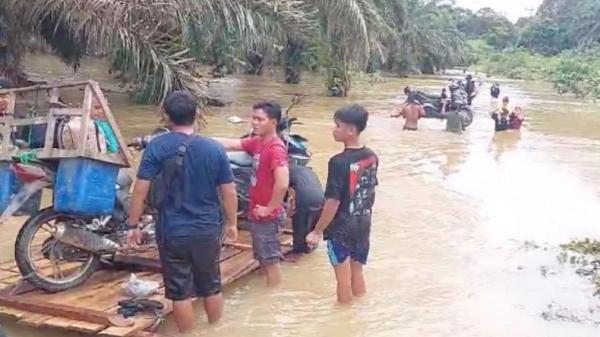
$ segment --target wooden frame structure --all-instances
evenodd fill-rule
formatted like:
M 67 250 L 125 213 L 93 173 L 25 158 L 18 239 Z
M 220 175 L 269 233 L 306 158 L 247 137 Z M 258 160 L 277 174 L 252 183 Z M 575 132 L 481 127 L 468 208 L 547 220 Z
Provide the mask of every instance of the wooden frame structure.
M 87 81 L 53 85 L 38 85 L 29 87 L 8 89 L 0 89 L 0 98 L 6 102 L 4 111 L 0 111 L 0 134 L 2 141 L 0 145 L 0 161 L 10 161 L 14 153 L 10 141 L 12 133 L 17 126 L 47 124 L 44 147 L 38 154 L 38 159 L 88 158 L 116 165 L 122 167 L 130 167 L 132 159 L 114 117 L 98 83 L 92 80 Z M 94 109 L 100 110 L 102 116 L 110 125 L 117 139 L 120 152 L 111 154 L 105 153 L 99 153 L 97 149 L 85 146 L 90 135 L 87 125 L 91 122 Z M 50 92 L 49 109 L 44 116 L 29 118 L 20 118 L 16 116 L 15 109 L 19 96 L 27 93 L 45 91 Z M 81 130 L 77 144 L 77 149 L 73 150 L 58 149 L 53 147 L 57 121 L 61 117 L 76 117 L 81 118 Z M 70 107 L 60 102 L 60 89 L 73 88 L 83 87 L 84 92 L 83 101 L 80 107 Z

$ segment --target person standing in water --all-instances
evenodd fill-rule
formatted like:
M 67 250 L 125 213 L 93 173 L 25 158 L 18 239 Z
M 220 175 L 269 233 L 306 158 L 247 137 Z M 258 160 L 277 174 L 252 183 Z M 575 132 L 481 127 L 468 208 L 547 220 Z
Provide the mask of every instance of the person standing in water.
M 233 176 L 227 156 L 222 146 L 207 138 L 195 134 L 194 125 L 197 112 L 197 100 L 187 91 L 175 91 L 165 98 L 164 109 L 172 130 L 151 140 L 145 150 L 139 168 L 132 196 L 129 217 L 126 222 L 128 226 L 128 244 L 135 248 L 141 243 L 142 235 L 138 225 L 151 184 L 159 175 L 172 177 L 164 191 L 164 202 L 159 207 L 159 218 L 157 230 L 157 239 L 165 290 L 165 297 L 173 301 L 173 311 L 177 327 L 182 333 L 192 330 L 195 324 L 195 314 L 192 302 L 195 297 L 202 300 L 209 323 L 216 323 L 221 317 L 224 305 L 221 289 L 220 253 L 223 236 L 234 242 L 237 237 L 237 195 Z M 222 204 L 218 194 L 222 196 Z
M 328 175 L 325 194 L 325 202 L 321 216 L 313 231 L 307 235 L 306 240 L 311 247 L 316 247 L 325 234 L 327 242 L 329 259 L 334 269 L 337 282 L 337 299 L 340 304 L 350 304 L 356 298 L 366 294 L 366 286 L 363 273 L 363 267 L 367 262 L 369 251 L 372 214 L 372 209 L 375 199 L 375 189 L 378 184 L 377 173 L 379 162 L 377 155 L 361 143 L 360 134 L 366 129 L 368 118 L 368 112 L 362 107 L 358 105 L 352 105 L 341 109 L 335 112 L 334 117 L 335 126 L 333 132 L 334 139 L 344 144 L 344 150 L 330 159 L 328 166 Z
M 520 130 L 522 123 L 524 120 L 524 115 L 520 106 L 516 106 L 509 116 L 509 121 L 510 129 L 516 130 Z
M 402 108 L 400 112 L 391 116 L 392 117 L 403 117 L 406 121 L 404 125 L 403 130 L 417 131 L 418 127 L 418 121 L 420 118 L 425 116 L 425 111 L 422 105 L 416 100 L 416 95 L 411 92 L 408 95 L 407 102 Z
M 500 95 L 500 87 L 498 83 L 494 83 L 491 87 L 490 89 L 490 93 L 492 97 L 497 99 Z
M 288 190 L 289 180 L 288 153 L 285 145 L 276 132 L 282 116 L 281 107 L 276 102 L 258 102 L 253 106 L 251 123 L 253 137 L 237 139 L 214 138 L 228 150 L 239 151 L 244 151 L 253 157 L 253 173 L 249 190 L 250 198 L 249 218 L 254 254 L 254 258 L 259 261 L 261 270 L 266 277 L 267 285 L 272 287 L 280 284 L 281 280 L 280 261 L 282 256 L 279 238 L 279 233 L 286 215 L 283 205 L 284 198 Z
M 504 97 L 501 105 L 498 110 L 492 113 L 491 116 L 495 123 L 495 132 L 504 131 L 510 129 L 509 118 L 509 111 L 510 113 L 509 105 L 509 101 L 510 103 L 509 97 Z

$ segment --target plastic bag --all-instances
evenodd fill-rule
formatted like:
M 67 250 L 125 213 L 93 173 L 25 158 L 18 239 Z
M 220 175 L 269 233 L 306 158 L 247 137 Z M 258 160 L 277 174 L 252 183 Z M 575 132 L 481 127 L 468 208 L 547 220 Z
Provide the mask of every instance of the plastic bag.
M 159 288 L 159 283 L 152 281 L 147 281 L 140 279 L 138 279 L 136 275 L 132 273 L 130 276 L 129 281 L 123 285 L 123 292 L 128 296 L 136 298 L 141 297 L 147 297 L 157 293 Z

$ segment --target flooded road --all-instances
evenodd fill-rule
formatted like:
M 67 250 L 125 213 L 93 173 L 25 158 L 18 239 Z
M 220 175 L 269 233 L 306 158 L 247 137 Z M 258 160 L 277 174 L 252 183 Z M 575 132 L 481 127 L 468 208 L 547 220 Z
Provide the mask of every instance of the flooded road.
M 509 95 L 513 104 L 522 106 L 526 114 L 524 128 L 520 133 L 508 132 L 495 135 L 488 114 L 499 103 L 490 98 L 486 88 L 474 102 L 475 121 L 462 136 L 443 132 L 445 124 L 437 120 L 422 120 L 419 132 L 402 132 L 403 120 L 388 118 L 395 104 L 402 100 L 401 91 L 407 83 L 436 93 L 447 78 L 389 79 L 373 85 L 358 80 L 348 98 L 324 98 L 322 82 L 318 77 L 307 77 L 302 85 L 283 85 L 279 79 L 266 76 L 228 79 L 212 88 L 226 99 L 235 100 L 230 106 L 214 110 L 204 135 L 237 136 L 245 132 L 247 125 L 229 125 L 225 119 L 232 115 L 245 117 L 252 103 L 262 98 L 274 99 L 286 106 L 291 99 L 290 92 L 310 95 L 290 113 L 305 123 L 293 130 L 309 138 L 313 152 L 312 164 L 324 182 L 328 158 L 342 148 L 331 138 L 332 114 L 341 105 L 355 102 L 366 106 L 372 115 L 363 141 L 380 155 L 381 166 L 372 237 L 372 252 L 366 274 L 369 295 L 350 308 L 335 306 L 335 281 L 324 247 L 297 263 L 283 266 L 284 284 L 278 291 L 267 291 L 256 276 L 247 277 L 226 290 L 226 316 L 220 324 L 208 327 L 203 321 L 191 336 L 324 336 L 376 337 L 397 336 L 436 337 L 440 336 L 531 337 L 596 337 L 600 332 L 600 300 L 592 297 L 593 287 L 587 280 L 575 275 L 573 267 L 558 263 L 559 245 L 576 238 L 600 236 L 600 110 L 598 106 L 558 96 L 546 85 L 509 81 L 501 82 L 502 96 Z M 158 120 L 154 107 L 130 105 L 122 94 L 108 94 L 123 132 L 127 138 L 152 130 Z M 0 245 L 0 260 L 11 258 L 15 227 L 4 229 Z M 6 323 L 11 337 L 66 336 L 19 327 Z M 543 314 L 558 310 L 579 319 L 545 320 Z M 58 65 L 32 58 L 29 65 L 37 69 L 56 69 Z M 95 69 L 90 70 L 84 66 L 79 76 L 107 77 Z M 162 331 L 167 335 L 174 335 L 174 322 L 167 322 Z

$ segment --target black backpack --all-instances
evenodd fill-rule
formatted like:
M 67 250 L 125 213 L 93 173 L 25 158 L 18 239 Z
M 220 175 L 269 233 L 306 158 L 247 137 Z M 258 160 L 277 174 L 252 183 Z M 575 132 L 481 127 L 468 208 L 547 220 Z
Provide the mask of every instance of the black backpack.
M 147 201 L 149 207 L 155 210 L 161 210 L 166 204 L 167 200 L 173 200 L 174 207 L 180 208 L 183 202 L 183 187 L 180 179 L 179 186 L 175 186 L 175 183 L 178 182 L 178 178 L 182 178 L 185 172 L 184 159 L 189 149 L 191 143 L 196 136 L 190 134 L 178 147 L 176 154 L 164 161 L 162 165 L 161 172 L 152 180 Z

